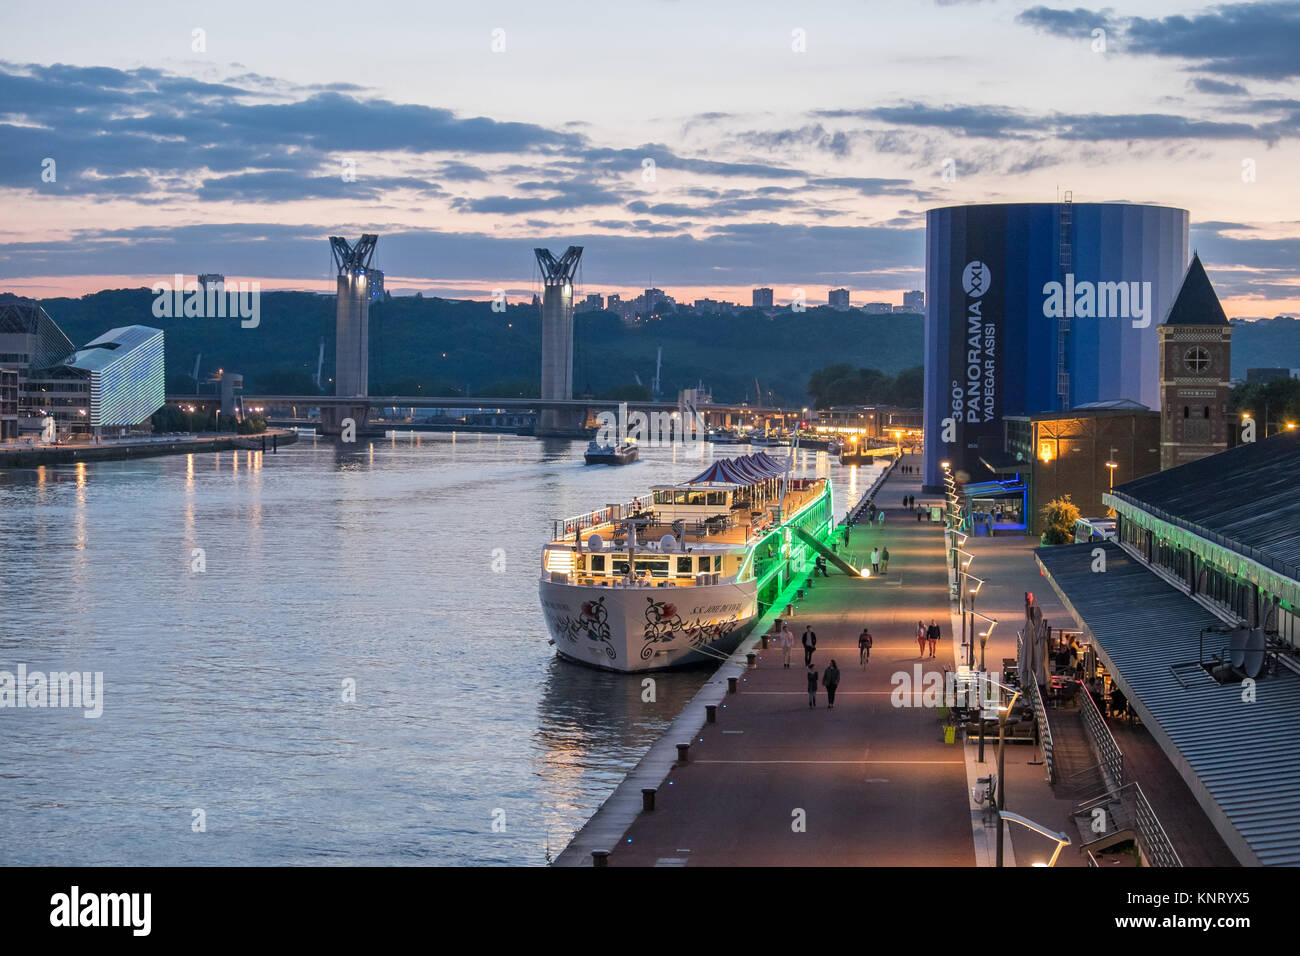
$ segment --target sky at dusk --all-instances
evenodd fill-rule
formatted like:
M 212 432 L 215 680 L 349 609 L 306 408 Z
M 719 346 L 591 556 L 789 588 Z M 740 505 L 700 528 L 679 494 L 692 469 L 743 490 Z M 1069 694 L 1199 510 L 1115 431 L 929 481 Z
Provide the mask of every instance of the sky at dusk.
M 0 290 L 40 297 L 146 285 L 175 273 L 219 272 L 273 289 L 332 289 L 328 236 L 379 232 L 377 261 L 392 292 L 420 289 L 446 296 L 530 295 L 536 283 L 532 246 L 585 245 L 582 291 L 633 294 L 652 283 L 683 300 L 709 296 L 748 303 L 752 286 L 772 286 L 780 303 L 799 287 L 816 303 L 833 287 L 849 287 L 853 302 L 900 301 L 904 290 L 924 287 L 924 210 L 960 202 L 1055 201 L 1068 188 L 1076 202 L 1126 201 L 1188 208 L 1192 238 L 1231 317 L 1300 314 L 1300 2 L 1202 5 L 1154 2 L 1090 8 L 987 2 L 492 3 L 314 3 L 311 16 L 272 3 L 142 2 L 10 6 L 0 42 Z

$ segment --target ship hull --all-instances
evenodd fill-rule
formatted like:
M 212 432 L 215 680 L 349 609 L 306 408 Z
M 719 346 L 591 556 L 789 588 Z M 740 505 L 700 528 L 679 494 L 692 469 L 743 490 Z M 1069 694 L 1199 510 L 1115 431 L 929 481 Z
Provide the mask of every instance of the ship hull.
M 652 671 L 717 660 L 718 654 L 729 655 L 752 628 L 759 614 L 754 583 L 724 583 L 677 588 L 641 587 L 601 587 L 543 582 L 539 584 L 542 609 L 558 655 L 570 661 L 606 670 L 628 673 Z

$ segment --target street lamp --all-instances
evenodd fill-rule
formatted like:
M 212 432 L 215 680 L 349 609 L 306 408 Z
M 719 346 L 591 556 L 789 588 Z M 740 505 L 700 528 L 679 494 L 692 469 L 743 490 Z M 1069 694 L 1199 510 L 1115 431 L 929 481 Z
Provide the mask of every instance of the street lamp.
M 972 609 L 970 613 L 974 617 L 978 617 L 989 625 L 988 630 L 980 633 L 981 647 L 981 658 L 980 671 L 985 671 L 984 649 L 994 629 L 998 623 L 997 619 L 989 617 Z
M 1034 867 L 1053 867 L 1057 860 L 1062 849 L 1071 844 L 1071 840 L 1065 833 L 1053 831 L 1019 814 L 1007 811 L 998 810 L 999 832 L 1001 832 L 1002 820 L 1016 823 L 1057 842 L 1057 847 L 1049 861 L 1045 863 L 1033 863 Z
M 971 574 L 967 569 L 964 573 L 966 582 L 964 586 L 969 596 L 965 610 L 974 613 L 976 597 L 985 580 Z M 967 666 L 973 668 L 974 664 L 973 650 L 974 624 L 973 620 L 970 621 L 969 634 L 968 638 L 967 616 L 963 611 L 962 616 L 962 646 L 967 648 Z M 968 582 L 972 579 L 979 583 L 973 588 L 968 588 Z

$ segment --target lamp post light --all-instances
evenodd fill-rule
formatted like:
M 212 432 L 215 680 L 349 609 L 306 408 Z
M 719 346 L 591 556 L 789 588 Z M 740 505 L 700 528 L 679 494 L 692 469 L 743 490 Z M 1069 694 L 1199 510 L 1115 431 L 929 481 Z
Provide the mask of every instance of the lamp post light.
M 970 622 L 968 639 L 967 614 L 962 614 L 963 637 L 962 646 L 967 649 L 967 666 L 973 669 L 974 665 L 974 656 L 973 652 L 974 642 L 974 623 L 972 618 Z M 969 597 L 966 610 L 973 614 L 977 595 L 985 580 L 966 572 L 967 583 L 972 579 L 979 583 L 973 588 L 968 588 Z
M 1071 845 L 1071 840 L 1065 833 L 1053 831 L 1019 814 L 1000 810 L 998 814 L 999 822 L 999 830 L 1001 830 L 1002 820 L 1018 824 L 1057 842 L 1057 847 L 1049 861 L 1045 863 L 1034 863 L 1034 867 L 1053 867 L 1059 857 L 1061 850 L 1066 846 Z
M 970 612 L 972 616 L 972 624 L 973 626 L 973 619 L 977 617 L 989 625 L 988 629 L 980 633 L 981 649 L 981 662 L 980 671 L 984 672 L 984 649 L 994 630 L 998 623 L 997 619 L 988 616 L 976 611 L 972 608 Z M 972 637 L 974 632 L 972 627 Z

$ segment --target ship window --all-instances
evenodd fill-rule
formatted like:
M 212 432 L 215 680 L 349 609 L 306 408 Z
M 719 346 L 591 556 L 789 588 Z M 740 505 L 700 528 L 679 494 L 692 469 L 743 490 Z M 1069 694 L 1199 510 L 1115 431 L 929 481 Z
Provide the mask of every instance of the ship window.
M 1203 407 L 1203 417 L 1207 420 L 1210 416 L 1210 410 L 1208 406 Z
M 1186 420 L 1189 416 L 1189 407 L 1185 406 L 1183 410 L 1183 416 Z
M 688 492 L 688 504 L 693 505 L 700 505 L 702 506 L 706 504 L 706 497 L 704 492 Z
M 683 490 L 675 492 L 675 504 L 686 504 L 688 500 L 688 492 Z
M 713 559 L 713 571 L 722 571 L 722 566 L 723 561 L 721 555 L 715 555 Z
M 707 504 L 711 506 L 721 506 L 726 504 L 726 492 L 722 491 L 711 491 L 707 493 Z
M 590 555 L 591 570 L 595 573 L 602 573 L 605 571 L 606 555 Z
M 672 504 L 672 491 L 656 490 L 653 493 L 653 499 L 655 504 Z
M 678 557 L 676 560 L 676 573 L 679 575 L 690 576 L 692 573 L 692 567 L 693 559 L 690 557 Z
M 636 562 L 636 569 L 638 572 L 649 571 L 652 577 L 668 577 L 669 573 L 669 569 L 667 560 L 642 560 L 638 559 Z

